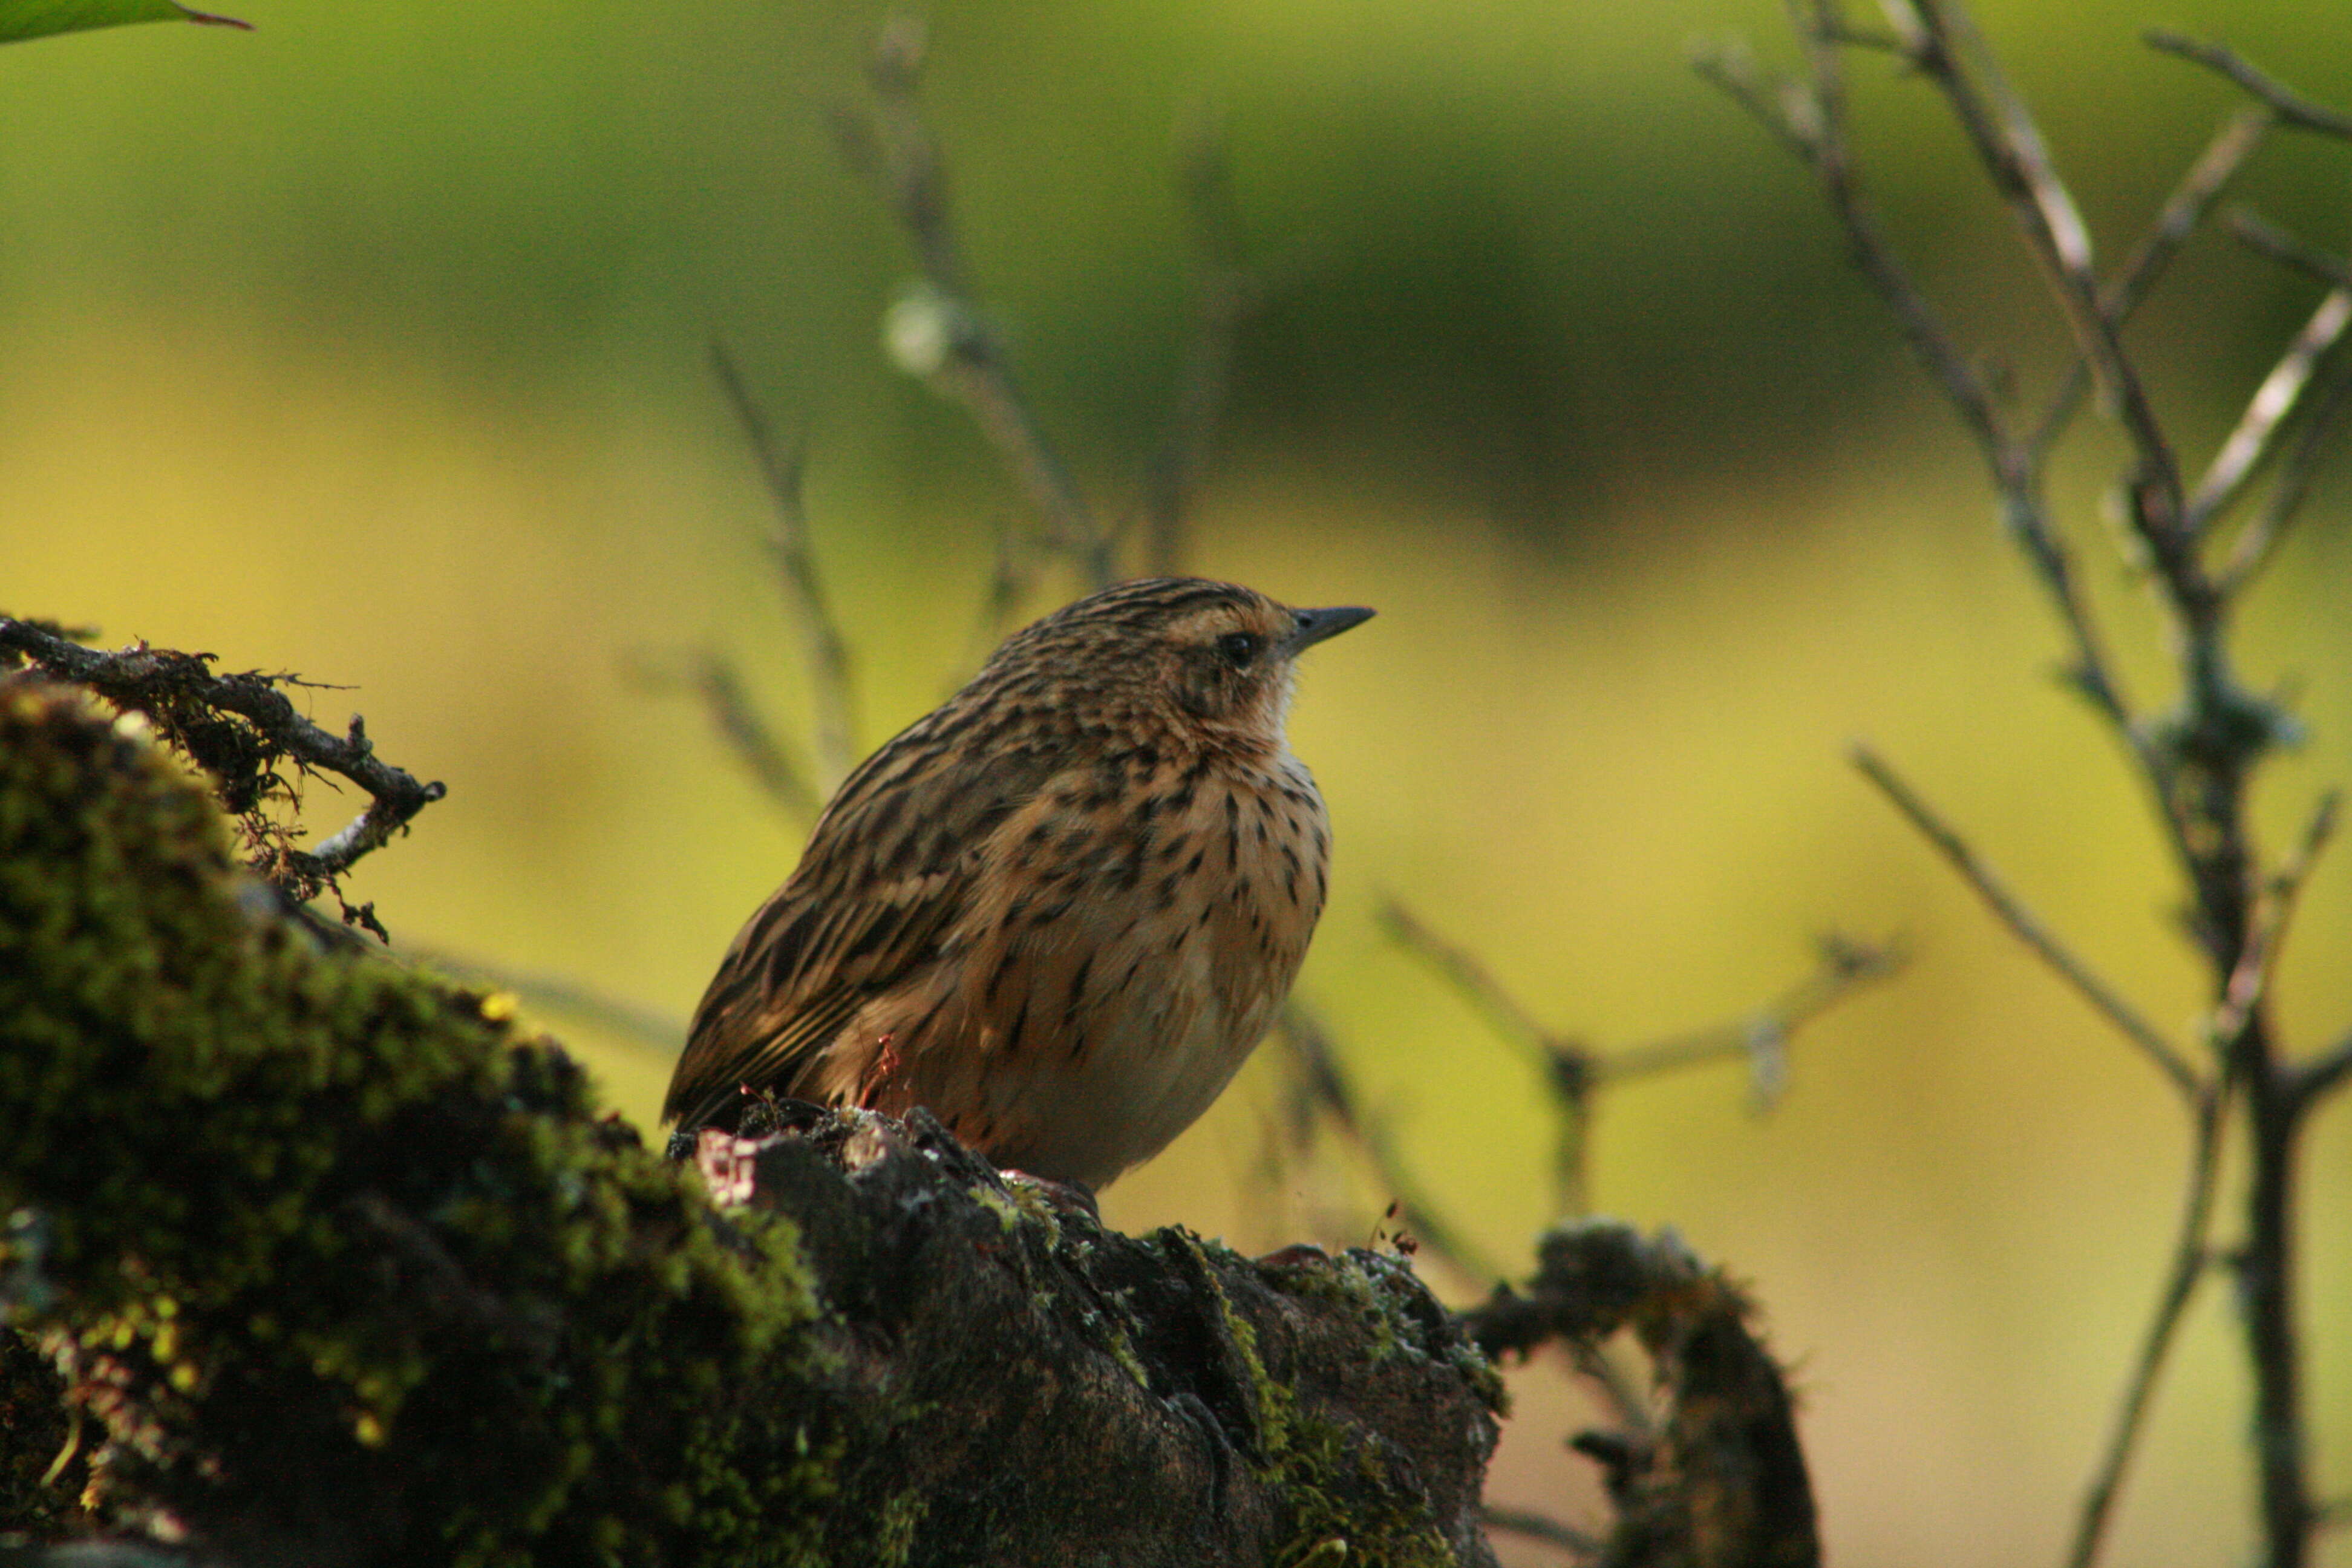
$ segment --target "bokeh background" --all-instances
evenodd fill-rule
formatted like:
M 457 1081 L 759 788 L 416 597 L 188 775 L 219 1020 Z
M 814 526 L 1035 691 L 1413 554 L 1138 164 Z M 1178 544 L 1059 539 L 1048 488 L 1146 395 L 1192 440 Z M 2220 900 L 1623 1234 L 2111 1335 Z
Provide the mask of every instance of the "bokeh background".
M 931 7 L 930 100 L 980 281 L 1041 416 L 1104 510 L 1130 509 L 1171 395 L 1190 307 L 1171 132 L 1205 101 L 1226 123 L 1249 248 L 1286 282 L 1243 339 L 1226 437 L 1199 503 L 1187 563 L 1305 603 L 1371 603 L 1382 618 L 1314 656 L 1293 727 L 1337 821 L 1335 899 L 1302 982 L 1427 1187 L 1493 1252 L 1519 1258 L 1545 1213 L 1549 1116 L 1532 1071 L 1373 921 L 1383 894 L 1469 946 L 1559 1030 L 1620 1046 L 1736 1016 L 1805 972 L 1819 931 L 1904 936 L 1916 963 L 1802 1036 L 1781 1108 L 1758 1118 L 1732 1066 L 1624 1088 L 1605 1100 L 1592 1153 L 1596 1206 L 1682 1234 L 1752 1281 L 1797 1377 L 1833 1558 L 1886 1567 L 2054 1560 L 2152 1298 L 2179 1193 L 2186 1131 L 2164 1086 L 2000 931 L 1841 759 L 1867 736 L 1974 837 L 2055 926 L 2185 1037 L 2200 999 L 2160 847 L 2112 744 L 2048 679 L 2060 642 L 1996 524 L 1971 452 L 1854 279 L 1806 177 L 1685 65 L 1690 44 L 1740 34 L 1784 58 L 1782 16 L 1766 1 L 1322 0 L 1107 6 L 946 0 Z M 354 687 L 310 699 L 322 721 L 362 710 L 384 753 L 451 791 L 352 880 L 403 942 L 581 982 L 681 1019 L 740 919 L 789 868 L 798 840 L 685 701 L 649 695 L 625 674 L 643 649 L 723 647 L 788 728 L 808 700 L 760 545 L 768 500 L 703 358 L 723 338 L 778 422 L 807 434 L 816 547 L 856 647 L 863 741 L 875 743 L 938 699 L 968 643 L 997 530 L 1024 507 L 961 414 L 886 363 L 877 324 L 911 266 L 889 219 L 835 155 L 822 111 L 857 100 L 876 7 L 762 0 L 416 8 L 248 0 L 258 33 L 140 27 L 0 51 L 0 605 Z M 2222 37 L 2318 97 L 2352 100 L 2352 30 L 2306 0 L 2000 0 L 1982 12 L 2112 255 L 2233 100 L 2220 83 L 2137 44 L 2144 25 Z M 2046 386 L 2056 331 L 1989 196 L 1927 94 L 1862 60 L 1863 147 L 1901 242 L 1972 339 Z M 2352 767 L 2352 465 L 2338 463 L 2245 618 L 2252 678 L 2293 688 L 2313 738 L 2270 773 L 2259 805 L 2273 845 Z M 2236 1561 L 2249 1547 L 2244 1384 L 2224 1291 L 2195 1309 L 2114 1537 L 2116 1564 Z M 2315 296 L 2311 285 L 2206 238 L 2134 327 L 2171 415 L 2201 457 Z M 1106 1197 L 1115 1224 L 1184 1223 L 1258 1248 L 1331 1221 L 1328 1172 L 1266 1182 L 1260 1157 L 1280 1080 L 1261 1059 L 1196 1130 Z M 2306 1314 L 2322 1490 L 2352 1489 L 2352 1105 L 2336 1108 L 2308 1147 Z M 2283 1021 L 2309 1047 L 2352 1026 L 2352 862 L 2315 884 L 2284 971 Z M 1493 1495 L 1573 1514 L 1594 1507 L 1587 1469 L 1559 1441 L 1583 1412 L 1549 1363 L 1527 1368 Z M 2091 421 L 2058 489 L 2144 702 L 2162 689 L 2156 628 L 2099 521 L 2114 441 Z M 2244 186 L 2267 214 L 2341 251 L 2352 155 L 2282 138 Z M 626 1035 L 556 1018 L 625 1113 L 650 1124 L 668 1062 Z

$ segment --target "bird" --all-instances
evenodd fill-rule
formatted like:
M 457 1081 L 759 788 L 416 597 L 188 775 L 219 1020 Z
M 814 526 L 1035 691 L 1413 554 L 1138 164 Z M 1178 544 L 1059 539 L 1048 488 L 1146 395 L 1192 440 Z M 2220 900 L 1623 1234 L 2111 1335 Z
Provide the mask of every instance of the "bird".
M 1317 784 L 1285 736 L 1298 655 L 1374 615 L 1360 605 L 1295 610 L 1247 587 L 1190 577 L 1125 581 L 1079 599 L 1009 637 L 969 682 L 854 769 L 822 811 L 795 868 L 737 934 L 695 1012 L 662 1113 L 684 1132 L 732 1131 L 759 1095 L 903 1115 L 919 1106 L 998 1167 L 1093 1192 L 1160 1151 L 1209 1108 L 1268 1029 L 1297 973 L 1327 898 L 1331 829 Z

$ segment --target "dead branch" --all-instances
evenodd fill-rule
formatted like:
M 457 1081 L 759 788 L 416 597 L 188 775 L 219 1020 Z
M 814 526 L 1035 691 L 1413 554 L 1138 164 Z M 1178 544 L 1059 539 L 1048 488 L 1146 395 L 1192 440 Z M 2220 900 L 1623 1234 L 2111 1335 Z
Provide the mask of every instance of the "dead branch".
M 1591 1344 L 1630 1326 L 1653 1358 L 1667 1412 L 1654 1436 L 1642 1441 L 1606 1432 L 1580 1433 L 1572 1446 L 1599 1460 L 1619 1514 L 1603 1561 L 1625 1564 L 1767 1564 L 1807 1568 L 1820 1560 L 1814 1505 L 1784 1377 L 1748 1322 L 1753 1309 L 1720 1272 L 1706 1269 L 1671 1232 L 1648 1240 L 1618 1222 L 1580 1221 L 1557 1226 L 1538 1242 L 1538 1269 L 1523 1292 L 1507 1284 L 1459 1319 L 1488 1355 L 1525 1354 L 1550 1341 Z
M 1893 974 L 1905 960 L 1898 947 L 1868 945 L 1834 936 L 1823 940 L 1817 972 L 1756 1012 L 1731 1023 L 1612 1050 L 1599 1050 L 1548 1030 L 1470 952 L 1439 936 L 1402 904 L 1391 898 L 1381 905 L 1378 917 L 1392 940 L 1429 963 L 1501 1037 L 1542 1068 L 1556 1110 L 1555 1203 L 1561 1215 L 1581 1215 L 1587 1208 L 1586 1166 L 1593 1093 L 1601 1086 L 1723 1059 L 1744 1059 L 1749 1066 L 1756 1103 L 1769 1108 L 1785 1081 L 1787 1043 L 1795 1031 L 1854 990 Z
M 299 714 L 280 688 L 306 685 L 294 676 L 245 672 L 214 675 L 217 656 L 148 647 L 143 642 L 112 654 L 86 647 L 37 623 L 0 616 L 0 669 L 20 661 L 46 674 L 86 687 L 119 708 L 146 716 L 171 742 L 218 780 L 229 813 L 254 823 L 265 800 L 291 791 L 275 771 L 278 762 L 290 759 L 299 770 L 335 774 L 361 787 L 371 798 L 362 814 L 310 851 L 295 849 L 279 832 L 257 833 L 256 868 L 298 901 L 331 888 L 341 874 L 404 828 L 419 811 L 447 794 L 442 782 L 424 783 L 377 756 L 361 717 L 354 714 L 344 735 L 332 735 Z
M 1950 827 L 1874 755 L 1855 760 L 2015 932 L 2157 1064 L 2202 1121 L 2241 1107 L 2252 1152 L 2243 1242 L 2233 1250 L 2253 1384 L 2260 1519 L 2270 1568 L 2300 1568 L 2313 1531 L 2294 1293 L 2295 1149 L 2308 1087 L 2333 1052 L 2295 1069 L 2284 1060 L 2263 1003 L 2277 933 L 2330 816 L 2323 810 L 2304 856 L 2267 897 L 2247 819 L 2246 796 L 2253 770 L 2294 729 L 2286 714 L 2238 682 L 2225 639 L 2231 607 L 2305 500 L 2319 458 L 2345 414 L 2347 376 L 2312 395 L 2326 356 L 2352 321 L 2352 299 L 2334 260 L 2244 221 L 2241 235 L 2327 279 L 2331 292 L 2259 389 L 2192 492 L 2184 491 L 2179 459 L 2118 336 L 2122 321 L 2273 122 L 2341 136 L 2348 124 L 2220 48 L 2155 34 L 2150 42 L 2225 73 L 2261 101 L 2222 126 L 2119 275 L 2101 284 L 2079 215 L 2028 112 L 1958 0 L 1891 0 L 1886 10 L 1902 58 L 1937 89 L 2015 223 L 2066 319 L 2078 357 L 2120 422 L 2133 453 L 2121 487 L 2135 553 L 2170 622 L 2181 695 L 2170 712 L 2142 721 L 2116 690 L 2043 506 L 2040 468 L 2082 394 L 2082 373 L 2069 375 L 2030 440 L 2016 443 L 1891 262 L 1874 226 L 1856 220 L 1843 152 L 1837 50 L 1857 42 L 1834 0 L 1801 0 L 1794 12 L 1807 74 L 1785 92 L 1776 132 L 1814 168 L 1861 263 L 1916 344 L 1926 335 L 1930 372 L 1987 450 L 2005 522 L 2051 595 L 2077 651 L 2074 679 L 2130 751 L 2193 896 L 2189 928 L 2212 971 L 2214 1073 L 2209 1079 L 2035 921 Z M 2184 1242 L 2084 1510 L 2076 1561 L 2092 1556 L 2202 1245 Z M 2305 404 L 2310 405 L 2264 508 L 2241 532 L 2218 573 L 2201 556 L 2209 524 L 2240 500 Z M 2202 1232 L 2209 1134 L 2200 1131 L 2184 1231 Z M 1735 77 L 1728 85 L 1753 110 L 1765 97 Z
M 2246 523 L 2231 545 L 2216 577 L 2223 593 L 2234 602 L 2257 578 L 2306 501 L 2321 460 L 2331 452 L 2347 414 L 2352 414 L 2352 373 L 2339 371 L 2322 393 L 2283 462 L 2263 510 Z
M 2119 329 L 2128 321 L 2168 265 L 2262 142 L 2276 119 L 2266 108 L 2250 106 L 2226 116 L 2203 152 L 2194 161 L 2117 274 L 2101 291 L 2101 307 Z M 2030 439 L 2029 449 L 2037 464 L 2045 458 L 2072 420 L 2090 383 L 2086 363 L 2077 354 Z
M 723 345 L 713 343 L 710 353 L 713 371 L 751 446 L 775 505 L 768 544 L 778 569 L 778 582 L 789 623 L 798 637 L 811 688 L 816 798 L 826 798 L 861 758 L 856 736 L 854 689 L 847 646 L 831 608 L 814 554 L 804 503 L 805 450 L 800 442 L 780 445 Z
M 1244 261 L 1239 211 L 1227 143 L 1215 115 L 1204 109 L 1179 133 L 1178 177 L 1193 235 L 1193 324 L 1181 366 L 1167 433 L 1146 474 L 1143 564 L 1148 575 L 1173 575 L 1183 565 L 1182 531 L 1198 484 L 1216 441 L 1218 425 L 1229 395 L 1238 336 L 1263 300 L 1263 286 Z
M 2345 274 L 2347 280 L 2328 292 L 2258 388 L 2186 503 L 2186 526 L 2200 533 L 2236 500 L 2259 464 L 2273 450 L 2279 427 L 2294 415 L 2320 364 L 2352 322 L 2352 273 Z
M 792 819 L 803 825 L 814 821 L 824 801 L 802 759 L 768 721 L 750 696 L 733 659 L 713 650 L 694 647 L 664 655 L 642 650 L 629 656 L 625 671 L 642 689 L 656 693 L 683 692 L 696 697 L 730 752 L 769 797 Z
M 2143 1430 L 2158 1383 L 2182 1318 L 2212 1260 L 2209 1238 L 2225 1121 L 2224 1085 L 2200 1087 L 2195 1107 L 2193 1142 L 2187 1185 L 2177 1236 L 2156 1308 L 2120 1399 L 2109 1441 L 2085 1489 L 2068 1559 L 2068 1568 L 2093 1568 L 2125 1474 Z
M 1756 115 L 1815 174 L 1832 215 L 1844 234 L 1850 259 L 1890 310 L 1916 354 L 1976 440 L 2000 502 L 2003 525 L 2025 554 L 2070 636 L 2074 651 L 2068 681 L 2137 748 L 2130 705 L 2105 649 L 2103 637 L 2078 582 L 2072 550 L 2049 519 L 2036 443 L 2020 440 L 2009 429 L 1988 384 L 1903 266 L 1864 192 L 1851 153 L 1841 44 L 1848 35 L 1840 6 L 1815 2 L 1792 8 L 1806 68 L 1802 80 L 1776 83 L 1735 50 L 1697 59 L 1698 70 Z M 2060 418 L 2054 409 L 2042 426 L 2053 430 Z
M 2145 42 L 2153 48 L 2186 58 L 2222 74 L 2269 108 L 2285 125 L 2338 138 L 2352 139 L 2352 118 L 2299 94 L 2246 61 L 2223 45 L 2200 43 L 2171 30 L 2151 29 L 2142 35 Z
M 1947 859 L 2012 933 L 2072 986 L 2168 1077 L 2183 1094 L 2193 1097 L 2203 1091 L 2200 1076 L 2177 1048 L 2112 986 L 2059 942 L 1953 827 L 1874 752 L 1858 745 L 1851 754 L 1853 764 Z
M 1605 1549 L 1604 1540 L 1538 1511 L 1490 1504 L 1481 1505 L 1481 1522 L 1491 1531 L 1498 1530 L 1563 1549 L 1572 1554 L 1591 1558 L 1599 1557 Z
M 874 100 L 871 115 L 836 114 L 835 130 L 845 158 L 870 180 L 906 231 L 924 279 L 921 287 L 902 295 L 890 310 L 884 335 L 897 363 L 964 405 L 1038 511 L 1053 546 L 1080 563 L 1091 586 L 1115 581 L 1112 538 L 1100 528 L 1018 389 L 1010 363 L 969 283 L 969 268 L 952 218 L 943 158 L 921 112 L 919 92 L 926 49 L 925 28 L 912 16 L 899 16 L 886 23 L 866 72 Z

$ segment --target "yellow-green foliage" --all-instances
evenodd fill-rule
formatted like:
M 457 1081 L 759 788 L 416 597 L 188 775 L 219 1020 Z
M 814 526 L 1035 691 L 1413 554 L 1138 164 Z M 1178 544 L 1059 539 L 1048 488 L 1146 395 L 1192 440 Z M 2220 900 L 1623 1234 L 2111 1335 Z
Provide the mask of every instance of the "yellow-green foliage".
M 807 1513 L 827 1495 L 841 1416 L 817 1394 L 793 1401 L 816 1304 L 790 1222 L 756 1216 L 723 1223 L 627 1130 L 596 1117 L 581 1075 L 552 1045 L 521 1036 L 499 1003 L 312 942 L 232 865 L 220 816 L 200 787 L 141 732 L 58 687 L 0 681 L 0 1212 L 15 1211 L 1 1287 L 16 1321 L 65 1331 L 81 1395 L 110 1432 L 100 1489 L 192 1519 L 263 1511 L 292 1536 L 395 1526 L 349 1513 L 356 1498 L 434 1497 L 428 1536 L 402 1543 L 404 1561 L 692 1562 L 729 1539 L 765 1543 L 730 1561 L 803 1561 Z M 216 1472 L 207 1456 L 233 1448 L 246 1465 Z

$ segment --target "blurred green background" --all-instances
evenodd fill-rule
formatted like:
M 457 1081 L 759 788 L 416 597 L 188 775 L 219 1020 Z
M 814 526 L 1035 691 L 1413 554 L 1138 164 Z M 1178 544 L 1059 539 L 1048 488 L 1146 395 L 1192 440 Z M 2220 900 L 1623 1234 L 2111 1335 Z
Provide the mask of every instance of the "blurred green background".
M 1430 1188 L 1496 1253 L 1517 1259 L 1545 1214 L 1548 1118 L 1532 1073 L 1373 923 L 1383 892 L 1473 949 L 1559 1030 L 1617 1046 L 1736 1016 L 1806 971 L 1815 932 L 1903 933 L 1917 960 L 1801 1037 L 1786 1102 L 1759 1120 L 1730 1067 L 1624 1088 L 1603 1103 L 1591 1173 L 1597 1207 L 1681 1232 L 1753 1283 L 1799 1384 L 1834 1560 L 1892 1566 L 2055 1560 L 2168 1247 L 2186 1131 L 2166 1089 L 2011 942 L 1841 760 L 1868 736 L 1977 839 L 2055 926 L 2185 1037 L 2200 998 L 2159 844 L 2113 746 L 2048 679 L 2059 639 L 1995 525 L 1973 456 L 1856 281 L 1802 173 L 1684 65 L 1689 44 L 1738 33 L 1785 57 L 1781 15 L 1762 0 L 1602 5 L 1343 0 L 1106 6 L 964 1 L 933 6 L 929 92 L 981 283 L 1043 417 L 1107 512 L 1129 509 L 1172 388 L 1189 308 L 1171 131 L 1202 101 L 1224 114 L 1251 251 L 1288 280 L 1244 339 L 1227 437 L 1200 502 L 1188 564 L 1303 603 L 1371 603 L 1382 618 L 1311 660 L 1293 731 L 1329 797 L 1339 845 L 1333 903 L 1302 981 Z M 623 674 L 632 652 L 708 642 L 734 651 L 787 724 L 807 710 L 760 544 L 768 502 L 703 358 L 722 337 L 778 422 L 808 433 L 817 546 L 856 647 L 868 745 L 936 701 L 967 643 L 997 528 L 1024 507 L 961 414 L 884 363 L 877 319 L 911 267 L 893 226 L 835 155 L 821 111 L 856 100 L 877 8 L 761 0 L 411 8 L 250 0 L 257 34 L 146 26 L 0 51 L 0 605 L 356 687 L 310 699 L 323 722 L 362 710 L 385 754 L 451 791 L 352 882 L 403 942 L 587 983 L 682 1018 L 740 921 L 789 868 L 797 842 L 686 701 L 649 697 Z M 2002 1 L 1983 14 L 2112 256 L 2233 99 L 2136 39 L 2146 24 L 2222 37 L 2317 97 L 2352 101 L 2352 29 L 2305 0 Z M 1865 152 L 1891 224 L 1971 338 L 2047 385 L 2055 323 L 1935 105 L 1868 59 L 1857 63 Z M 2295 687 L 2314 739 L 2272 771 L 2259 804 L 2273 845 L 2352 767 L 2352 472 L 2340 463 L 2245 618 L 2251 678 Z M 2115 1564 L 2235 1561 L 2249 1545 L 2240 1354 L 2221 1289 L 2196 1308 L 2115 1536 Z M 2201 458 L 2316 290 L 2208 237 L 2135 327 L 2170 415 Z M 1265 1184 L 1258 1156 L 1280 1084 L 1263 1058 L 1192 1133 L 1106 1197 L 1115 1224 L 1186 1223 L 1258 1248 L 1328 1224 L 1328 1173 Z M 2322 1491 L 2352 1489 L 2352 1107 L 2336 1107 L 2309 1143 L 2307 1319 Z M 2306 1047 L 2352 1026 L 2352 868 L 2340 859 L 2313 887 L 2285 968 L 2282 1017 Z M 2096 521 L 2113 438 L 2092 421 L 2058 488 L 2144 702 L 2162 689 L 2156 629 Z M 1589 1510 L 1590 1475 L 1558 1442 L 1582 1411 L 1549 1363 L 1524 1370 L 1496 1500 Z M 2267 214 L 2341 251 L 2352 157 L 2281 140 L 2243 187 Z M 626 1113 L 649 1123 L 668 1064 L 646 1047 L 561 1022 Z

